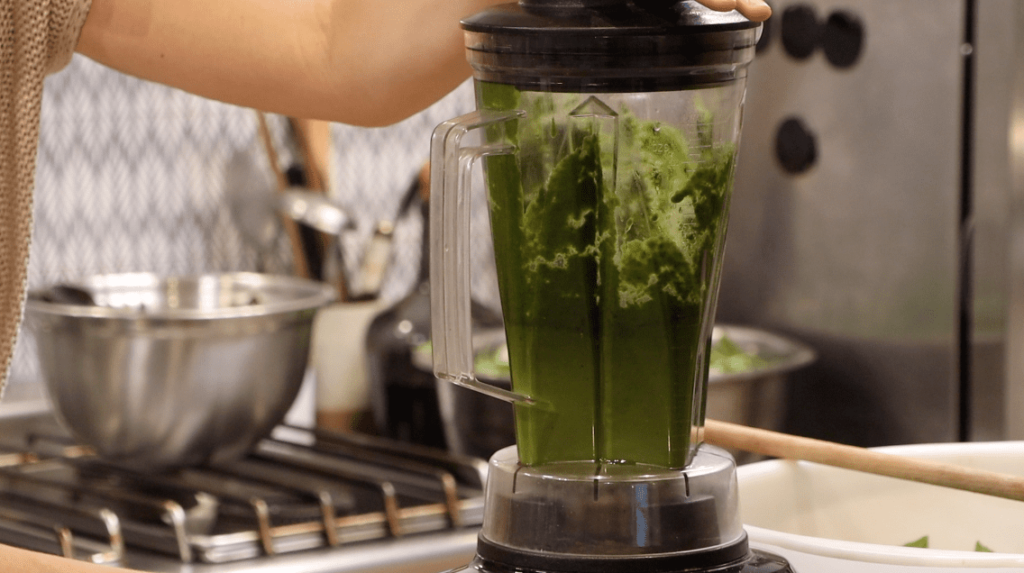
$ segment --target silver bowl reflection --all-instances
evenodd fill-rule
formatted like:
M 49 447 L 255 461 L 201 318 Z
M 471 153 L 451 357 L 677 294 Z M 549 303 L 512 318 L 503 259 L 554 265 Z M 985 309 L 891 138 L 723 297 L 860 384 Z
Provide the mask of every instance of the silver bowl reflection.
M 721 369 L 730 365 L 729 360 L 710 357 L 711 366 L 707 384 L 706 417 L 777 431 L 782 430 L 786 411 L 786 389 L 792 373 L 811 364 L 816 358 L 816 353 L 810 348 L 794 340 L 757 328 L 718 324 L 713 329 L 712 342 L 715 349 L 731 348 L 731 356 L 741 360 L 731 363 L 732 368 Z M 448 448 L 457 453 L 489 458 L 492 453 L 515 442 L 512 405 L 445 381 L 437 380 L 437 392 Z M 495 329 L 479 332 L 474 336 L 477 376 L 487 383 L 507 389 L 512 387 L 503 330 Z M 432 372 L 432 355 L 428 344 L 415 349 L 412 356 L 414 365 L 425 372 Z M 730 451 L 739 463 L 748 463 L 762 458 L 746 452 Z
M 739 361 L 743 367 L 730 370 L 715 367 L 728 364 L 728 360 L 717 360 L 712 356 L 707 389 L 706 418 L 777 431 L 783 431 L 787 406 L 786 395 L 789 382 L 794 372 L 808 366 L 816 360 L 816 352 L 798 341 L 758 328 L 719 324 L 714 327 L 712 338 L 713 348 L 721 348 L 727 343 L 752 361 Z M 763 459 L 760 455 L 735 450 L 729 450 L 739 465 Z
M 333 300 L 333 290 L 324 284 L 291 277 L 241 273 L 172 278 L 140 273 L 95 276 L 69 286 L 89 292 L 95 304 L 74 304 L 48 296 L 47 290 L 30 293 L 25 316 L 35 338 L 42 372 L 56 415 L 77 440 L 92 447 L 102 456 L 140 467 L 163 468 L 221 461 L 240 456 L 281 421 L 299 391 L 307 365 L 313 319 L 317 309 Z

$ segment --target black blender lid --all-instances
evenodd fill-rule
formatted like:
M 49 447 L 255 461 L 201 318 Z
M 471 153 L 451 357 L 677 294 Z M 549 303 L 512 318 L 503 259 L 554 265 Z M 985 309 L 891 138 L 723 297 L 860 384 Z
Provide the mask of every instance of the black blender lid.
M 727 82 L 744 76 L 746 65 L 751 61 L 761 26 L 734 12 L 715 12 L 693 0 L 670 2 L 663 0 L 522 0 L 518 3 L 500 5 L 463 20 L 469 60 L 478 80 L 512 84 L 521 89 L 574 92 L 626 92 L 683 89 Z

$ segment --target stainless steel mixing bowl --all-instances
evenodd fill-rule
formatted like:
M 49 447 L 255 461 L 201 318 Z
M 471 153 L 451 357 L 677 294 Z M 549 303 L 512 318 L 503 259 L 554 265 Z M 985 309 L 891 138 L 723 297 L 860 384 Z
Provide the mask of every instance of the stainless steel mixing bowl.
M 715 368 L 716 361 L 712 356 L 707 391 L 706 417 L 772 430 L 781 430 L 784 422 L 786 386 L 792 373 L 812 363 L 817 358 L 814 351 L 798 342 L 761 329 L 718 324 L 713 329 L 713 340 L 716 347 L 726 338 L 745 356 L 756 359 L 743 367 L 727 372 Z M 437 380 L 437 393 L 448 447 L 454 452 L 488 458 L 494 451 L 515 442 L 512 405 L 442 380 Z M 476 363 L 477 376 L 488 383 L 511 390 L 503 330 L 496 329 L 475 333 L 474 343 L 478 351 Z M 412 363 L 422 371 L 432 372 L 432 356 L 429 345 L 423 345 L 413 350 Z M 496 362 L 492 356 L 499 348 L 506 353 L 503 368 L 483 368 L 484 364 Z M 739 464 L 754 461 L 761 458 L 747 452 L 731 451 Z
M 149 274 L 100 275 L 69 285 L 90 293 L 95 304 L 74 304 L 64 298 L 48 296 L 51 289 L 30 293 L 25 317 L 34 334 L 45 383 L 57 416 L 76 439 L 94 448 L 100 455 L 144 468 L 161 468 L 221 461 L 241 455 L 279 423 L 296 397 L 307 367 L 313 319 L 317 309 L 334 299 L 333 289 L 324 284 L 291 277 L 240 273 L 167 278 Z

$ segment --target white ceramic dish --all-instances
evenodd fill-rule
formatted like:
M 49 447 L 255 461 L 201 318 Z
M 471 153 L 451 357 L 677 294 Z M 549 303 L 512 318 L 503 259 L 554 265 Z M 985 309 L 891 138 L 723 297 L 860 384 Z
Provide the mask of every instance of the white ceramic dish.
M 773 460 L 740 466 L 738 473 L 742 518 L 753 546 L 787 556 L 797 573 L 824 571 L 831 573 L 920 573 L 924 567 L 928 571 L 990 571 L 994 569 L 1024 571 L 1024 503 L 803 462 Z M 898 446 L 879 449 L 891 453 L 1016 474 L 1024 476 L 1024 442 L 998 442 Z M 902 545 L 929 535 L 930 549 L 909 548 Z M 998 553 L 973 552 L 977 540 Z

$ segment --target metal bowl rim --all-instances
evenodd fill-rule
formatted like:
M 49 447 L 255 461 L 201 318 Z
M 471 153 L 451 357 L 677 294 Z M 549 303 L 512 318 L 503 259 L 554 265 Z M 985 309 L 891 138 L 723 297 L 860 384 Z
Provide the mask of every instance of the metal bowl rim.
M 247 272 L 212 273 L 164 276 L 153 273 L 134 273 L 116 273 L 92 275 L 81 280 L 62 283 L 88 289 L 90 284 L 102 283 L 114 278 L 136 280 L 141 284 L 159 285 L 174 280 L 185 282 L 198 282 L 202 280 L 229 280 L 233 283 L 292 286 L 304 292 L 302 296 L 293 300 L 282 300 L 243 306 L 235 306 L 212 309 L 183 308 L 177 309 L 152 309 L 122 308 L 56 303 L 29 296 L 26 302 L 26 313 L 62 317 L 110 319 L 115 320 L 212 320 L 261 317 L 317 309 L 334 301 L 338 297 L 332 285 L 298 277 Z
M 719 336 L 728 336 L 740 344 L 751 339 L 770 343 L 772 345 L 786 349 L 785 358 L 766 367 L 738 373 L 720 373 L 710 372 L 708 378 L 708 384 L 719 385 L 764 378 L 797 370 L 814 362 L 817 358 L 817 353 L 811 348 L 790 338 L 758 328 L 719 323 L 714 326 L 714 335 Z
M 790 338 L 760 328 L 718 323 L 713 326 L 713 337 L 730 336 L 739 344 L 755 341 L 785 350 L 781 359 L 765 367 L 748 371 L 732 373 L 709 372 L 708 383 L 718 385 L 745 382 L 756 379 L 765 379 L 794 371 L 809 365 L 817 359 L 817 353 L 811 348 Z M 474 334 L 473 343 L 476 350 L 504 341 L 505 334 L 503 328 L 493 328 Z M 420 347 L 411 349 L 413 365 L 424 371 L 432 372 L 432 355 Z M 508 382 L 508 377 L 504 377 L 501 381 Z

